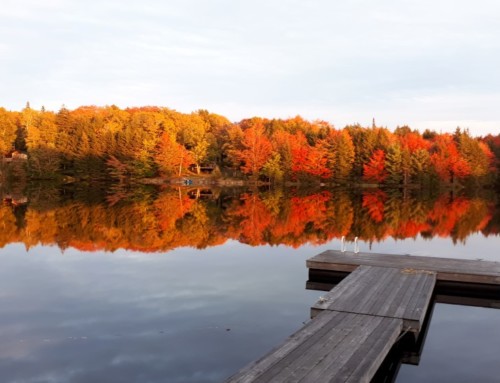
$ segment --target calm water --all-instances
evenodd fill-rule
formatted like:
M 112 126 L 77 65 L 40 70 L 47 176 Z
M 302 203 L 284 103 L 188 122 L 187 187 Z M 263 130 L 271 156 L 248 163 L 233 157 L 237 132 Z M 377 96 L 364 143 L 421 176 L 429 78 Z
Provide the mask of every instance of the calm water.
M 0 350 L 0 381 L 10 382 L 220 382 L 246 364 L 275 347 L 309 318 L 309 308 L 323 292 L 305 290 L 307 278 L 306 259 L 326 249 L 340 249 L 340 236 L 360 237 L 360 250 L 365 251 L 476 259 L 499 260 L 498 207 L 494 197 L 485 198 L 449 195 L 424 199 L 380 192 L 350 194 L 342 192 L 300 193 L 238 193 L 234 191 L 213 191 L 212 195 L 183 190 L 164 191 L 160 194 L 145 192 L 131 197 L 120 194 L 101 196 L 43 190 L 30 193 L 28 205 L 8 200 L 0 208 Z M 438 304 L 435 308 L 419 367 L 403 365 L 398 374 L 398 382 L 500 382 L 500 310 L 473 308 Z

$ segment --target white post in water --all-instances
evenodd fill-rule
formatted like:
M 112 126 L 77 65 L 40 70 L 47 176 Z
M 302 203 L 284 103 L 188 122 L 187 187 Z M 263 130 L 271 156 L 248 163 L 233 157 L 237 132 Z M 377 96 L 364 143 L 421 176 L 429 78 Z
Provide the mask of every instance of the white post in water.
M 341 252 L 344 253 L 345 251 L 345 236 L 342 236 L 341 239 Z
M 355 254 L 359 253 L 358 237 L 355 237 L 354 242 L 354 252 Z

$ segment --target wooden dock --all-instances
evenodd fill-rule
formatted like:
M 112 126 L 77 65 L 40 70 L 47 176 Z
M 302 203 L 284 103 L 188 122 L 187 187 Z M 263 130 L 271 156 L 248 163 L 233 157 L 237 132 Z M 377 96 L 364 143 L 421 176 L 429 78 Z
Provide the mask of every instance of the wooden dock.
M 257 361 L 252 363 L 227 380 L 227 382 L 370 382 L 393 347 L 404 334 L 412 333 L 417 337 L 421 331 L 435 292 L 435 287 L 438 282 L 492 286 L 496 289 L 500 286 L 500 264 L 495 262 L 458 260 L 454 259 L 363 253 L 356 254 L 333 251 L 327 251 L 308 260 L 307 265 L 311 273 L 319 273 L 323 284 L 327 284 L 329 274 L 333 278 L 349 273 L 347 277 L 340 276 L 340 282 L 313 306 L 311 312 L 313 319 L 286 340 L 284 344 Z M 474 296 L 473 303 L 483 298 Z
M 480 260 L 464 260 L 448 258 L 442 258 L 419 256 L 384 254 L 343 252 L 330 250 L 309 259 L 306 263 L 307 267 L 311 270 L 317 270 L 343 272 L 353 272 L 359 265 L 433 271 L 436 272 L 438 281 L 444 281 L 464 283 L 471 283 L 493 285 L 500 285 L 500 263 Z
M 319 311 L 326 310 L 344 312 L 353 312 L 370 316 L 395 318 L 403 320 L 403 328 L 409 331 L 418 333 L 421 327 L 435 286 L 436 272 L 371 266 L 359 266 L 341 283 L 318 301 L 312 308 L 312 317 L 316 316 Z

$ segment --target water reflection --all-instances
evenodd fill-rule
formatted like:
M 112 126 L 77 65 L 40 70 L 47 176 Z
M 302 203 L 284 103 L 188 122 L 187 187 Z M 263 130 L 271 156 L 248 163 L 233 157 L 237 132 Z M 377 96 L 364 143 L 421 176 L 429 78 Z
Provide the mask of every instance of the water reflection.
M 104 192 L 98 189 L 82 190 L 40 188 L 29 191 L 27 201 L 12 195 L 0 205 L 0 342 L 0 382 L 220 382 L 251 361 L 259 358 L 300 327 L 309 316 L 309 308 L 322 293 L 303 289 L 307 278 L 306 259 L 328 249 L 338 248 L 341 236 L 360 238 L 362 251 L 405 253 L 498 260 L 498 207 L 494 198 L 449 194 L 425 198 L 375 190 L 353 193 L 342 191 L 319 191 L 306 193 L 297 191 L 256 191 L 176 189 Z M 432 323 L 444 323 L 427 339 L 426 346 L 435 338 L 454 351 L 460 342 L 469 342 L 467 326 L 488 326 L 499 321 L 500 310 L 491 310 L 487 324 L 469 316 L 459 331 L 463 338 L 455 340 L 454 327 L 443 322 L 459 314 L 446 310 L 437 310 Z M 428 357 L 423 352 L 421 364 L 426 372 L 400 371 L 405 380 L 424 380 L 430 368 L 440 373 L 439 363 L 448 361 L 445 353 L 439 348 Z M 484 341 L 481 345 L 483 354 L 498 355 L 498 337 L 490 335 L 491 342 Z M 450 368 L 449 382 L 461 378 Z M 480 370 L 467 375 L 485 378 Z M 491 363 L 488 373 L 491 382 L 494 368 Z M 474 308 L 474 315 L 483 316 Z
M 343 236 L 351 240 L 355 237 L 370 243 L 392 239 L 447 237 L 454 241 L 465 241 L 471 234 L 479 232 L 485 236 L 499 234 L 498 210 L 494 198 L 462 195 L 457 196 L 449 192 L 435 197 L 412 195 L 380 190 L 368 190 L 351 193 L 344 191 L 322 191 L 305 194 L 281 190 L 239 193 L 233 190 L 189 189 L 165 189 L 159 193 L 149 191 L 138 195 L 119 192 L 101 195 L 65 193 L 49 189 L 30 194 L 30 198 L 5 198 L 0 208 L 0 246 L 15 242 L 23 242 L 27 248 L 40 244 L 55 244 L 62 249 L 70 247 L 86 251 L 127 249 L 145 252 L 162 252 L 185 246 L 204 248 L 222 244 L 231 239 L 254 246 L 268 244 L 298 247 L 304 244 L 322 244 Z
M 200 257 L 198 252 L 185 249 L 173 250 L 168 256 L 120 251 L 104 256 L 102 252 L 84 253 L 68 248 L 63 255 L 54 247 L 38 246 L 25 253 L 21 245 L 7 245 L 0 254 L 0 341 L 3 346 L 0 352 L 0 382 L 220 382 L 251 359 L 255 358 L 293 332 L 308 316 L 306 302 L 314 301 L 313 294 L 304 290 L 304 257 L 281 256 L 278 248 L 268 250 L 265 257 L 258 257 L 253 248 L 236 243 L 229 249 L 210 248 Z
M 434 307 L 434 312 L 425 344 L 425 349 L 420 358 L 418 365 L 404 364 L 398 374 L 396 382 L 495 382 L 499 381 L 498 374 L 498 354 L 494 344 L 498 345 L 500 338 L 498 328 L 499 310 L 475 308 L 454 305 L 438 304 Z

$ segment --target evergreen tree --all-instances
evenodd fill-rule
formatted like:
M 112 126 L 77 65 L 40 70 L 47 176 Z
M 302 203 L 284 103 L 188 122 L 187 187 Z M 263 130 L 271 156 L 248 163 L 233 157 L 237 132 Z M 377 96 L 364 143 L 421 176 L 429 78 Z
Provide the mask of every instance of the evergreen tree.
M 401 149 L 399 144 L 392 144 L 388 149 L 385 159 L 385 169 L 388 175 L 386 179 L 387 182 L 393 184 L 398 185 L 402 183 L 403 177 L 403 157 Z
M 354 148 L 354 160 L 351 174 L 354 179 L 358 179 L 362 177 L 364 172 L 364 165 L 368 164 L 377 145 L 377 132 L 373 129 L 364 128 L 359 125 L 354 125 L 345 127 L 351 138 Z
M 465 161 L 470 169 L 471 176 L 478 178 L 485 177 L 490 170 L 490 160 L 483 149 L 481 148 L 480 141 L 471 137 L 467 129 L 462 131 L 457 127 L 454 138 L 461 156 Z
M 60 168 L 60 161 L 61 155 L 57 149 L 56 144 L 58 129 L 56 122 L 56 117 L 54 113 L 43 110 L 39 113 L 33 116 L 33 120 L 27 125 L 27 131 L 26 144 L 29 151 L 29 170 L 34 176 L 43 178 L 47 177 L 52 178 L 58 175 Z
M 341 130 L 343 131 L 330 130 L 324 141 L 327 152 L 327 165 L 332 173 L 332 177 L 335 181 L 343 183 L 347 181 L 352 170 L 355 158 L 355 149 L 350 135 L 347 129 Z
M 430 160 L 430 156 L 428 151 L 424 149 L 417 149 L 411 157 L 411 166 L 413 178 L 412 179 L 416 182 L 422 185 L 429 183 L 431 178 L 430 167 L 431 163 Z

